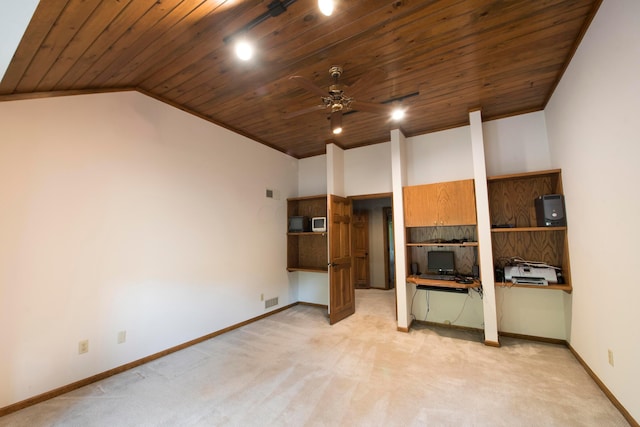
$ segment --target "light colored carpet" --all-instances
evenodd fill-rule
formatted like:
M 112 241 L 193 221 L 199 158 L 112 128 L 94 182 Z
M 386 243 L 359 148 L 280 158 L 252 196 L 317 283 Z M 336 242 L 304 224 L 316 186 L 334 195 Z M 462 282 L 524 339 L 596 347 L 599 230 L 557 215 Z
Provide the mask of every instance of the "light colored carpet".
M 478 334 L 442 328 L 419 326 L 406 333 L 396 331 L 393 291 L 356 290 L 356 314 L 332 327 L 328 323 L 325 309 L 298 306 L 129 371 L 1 418 L 0 426 L 332 426 L 628 426 L 625 421 L 567 349 L 561 346 L 503 338 L 501 348 L 486 347 Z

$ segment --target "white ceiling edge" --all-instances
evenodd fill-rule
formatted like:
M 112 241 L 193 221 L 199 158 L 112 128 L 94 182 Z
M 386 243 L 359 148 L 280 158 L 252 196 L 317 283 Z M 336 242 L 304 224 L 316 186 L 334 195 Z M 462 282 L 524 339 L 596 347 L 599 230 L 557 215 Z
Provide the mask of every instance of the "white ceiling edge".
M 0 81 L 2 80 L 9 65 L 39 2 L 38 0 L 0 0 Z

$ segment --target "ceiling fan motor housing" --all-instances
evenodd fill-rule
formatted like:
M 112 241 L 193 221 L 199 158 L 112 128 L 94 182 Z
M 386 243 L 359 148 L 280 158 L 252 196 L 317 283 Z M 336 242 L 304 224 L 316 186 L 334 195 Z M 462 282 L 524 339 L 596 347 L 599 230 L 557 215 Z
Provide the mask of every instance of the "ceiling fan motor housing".
M 329 73 L 331 77 L 335 80 L 336 80 L 341 77 L 341 75 L 343 71 L 342 67 L 338 66 L 333 66 L 329 69 Z

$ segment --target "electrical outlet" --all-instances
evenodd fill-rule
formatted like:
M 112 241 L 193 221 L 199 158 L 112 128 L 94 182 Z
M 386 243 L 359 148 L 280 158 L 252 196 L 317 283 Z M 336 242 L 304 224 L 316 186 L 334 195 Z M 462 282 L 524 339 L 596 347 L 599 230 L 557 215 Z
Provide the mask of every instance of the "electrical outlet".
M 88 352 L 89 350 L 89 341 L 87 340 L 81 340 L 78 345 L 78 354 L 83 354 Z
M 119 332 L 118 331 L 117 342 L 119 344 L 121 344 L 126 342 L 126 330 L 124 330 Z
M 260 301 L 264 301 L 264 294 L 262 293 L 260 297 Z
M 608 363 L 612 366 L 614 366 L 614 360 L 613 351 L 610 349 L 608 349 Z

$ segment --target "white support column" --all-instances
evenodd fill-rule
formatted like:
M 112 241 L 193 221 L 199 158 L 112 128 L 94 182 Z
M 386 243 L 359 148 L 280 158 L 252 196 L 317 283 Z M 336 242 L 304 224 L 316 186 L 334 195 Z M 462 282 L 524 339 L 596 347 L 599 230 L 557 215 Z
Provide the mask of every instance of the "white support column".
M 407 288 L 409 285 L 406 280 L 406 237 L 404 223 L 403 192 L 403 188 L 406 184 L 406 165 L 405 148 L 406 146 L 405 137 L 398 129 L 391 130 L 391 159 L 393 206 L 394 240 L 395 258 L 395 274 L 398 324 L 397 329 L 408 332 L 410 324 L 408 305 L 410 303 L 407 298 Z
M 344 150 L 332 143 L 326 144 L 327 174 L 327 193 L 343 197 L 345 197 L 344 184 Z
M 494 273 L 492 250 L 491 229 L 489 211 L 489 204 L 483 135 L 482 127 L 481 110 L 469 112 L 475 187 L 476 201 L 479 261 L 483 291 L 483 303 L 485 344 L 499 347 L 499 341 L 497 327 L 497 318 Z

